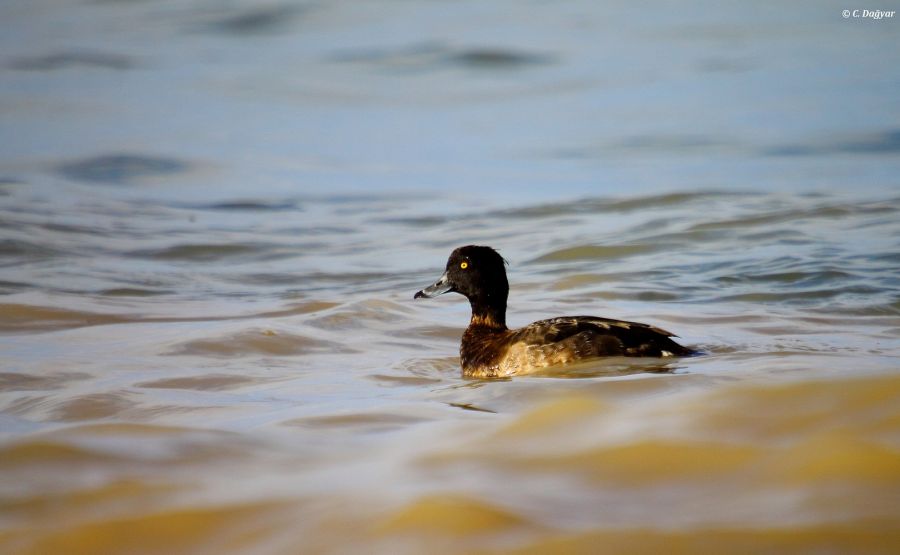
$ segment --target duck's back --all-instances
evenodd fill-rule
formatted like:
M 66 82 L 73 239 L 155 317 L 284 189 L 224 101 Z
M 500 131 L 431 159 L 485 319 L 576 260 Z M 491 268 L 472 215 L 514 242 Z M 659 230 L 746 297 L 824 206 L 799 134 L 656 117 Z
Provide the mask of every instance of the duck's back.
M 570 316 L 538 321 L 519 329 L 499 332 L 492 336 L 488 333 L 482 334 L 470 328 L 464 337 L 461 351 L 465 373 L 474 376 L 500 376 L 526 373 L 550 366 L 573 363 L 594 358 L 614 356 L 647 357 L 689 356 L 697 353 L 671 340 L 672 334 L 665 330 L 646 324 L 589 316 Z M 471 353 L 480 352 L 487 356 L 492 352 L 496 355 L 491 362 L 484 357 L 466 356 L 467 351 Z
M 514 331 L 513 337 L 515 341 L 534 346 L 542 346 L 558 349 L 570 346 L 572 356 L 578 358 L 587 358 L 601 356 L 643 356 L 647 357 L 682 356 L 693 354 L 692 350 L 682 346 L 670 339 L 674 334 L 660 328 L 646 324 L 591 316 L 569 316 L 538 321 Z

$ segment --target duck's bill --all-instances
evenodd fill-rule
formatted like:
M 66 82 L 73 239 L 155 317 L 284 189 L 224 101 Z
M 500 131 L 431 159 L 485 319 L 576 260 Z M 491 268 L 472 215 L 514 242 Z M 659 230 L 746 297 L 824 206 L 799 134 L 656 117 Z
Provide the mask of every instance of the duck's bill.
M 447 274 L 446 271 L 437 282 L 415 293 L 414 299 L 421 298 L 432 298 L 450 291 L 452 287 Z

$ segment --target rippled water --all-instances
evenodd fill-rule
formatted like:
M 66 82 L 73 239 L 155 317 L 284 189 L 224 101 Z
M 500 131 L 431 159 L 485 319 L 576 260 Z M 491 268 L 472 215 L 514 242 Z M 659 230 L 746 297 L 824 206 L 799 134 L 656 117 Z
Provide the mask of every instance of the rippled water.
M 419 550 L 426 544 L 458 549 L 576 549 L 602 542 L 645 549 L 674 542 L 688 551 L 737 544 L 880 549 L 886 536 L 895 544 L 900 458 L 900 377 L 896 374 L 900 323 L 897 270 L 900 198 L 851 199 L 834 195 L 686 193 L 537 205 L 445 216 L 441 204 L 383 198 L 285 199 L 236 207 L 116 203 L 93 197 L 62 226 L 41 216 L 27 189 L 12 186 L 5 211 L 3 330 L 3 479 L 6 541 L 29 552 L 118 551 L 125 539 L 155 549 L 291 551 L 298 544 L 311 549 Z M 451 246 L 482 238 L 487 232 L 510 260 L 512 324 L 557 314 L 594 313 L 656 323 L 678 331 L 686 343 L 710 352 L 706 357 L 668 362 L 612 359 L 504 382 L 462 380 L 455 355 L 468 306 L 459 298 L 413 303 L 411 293 L 437 275 Z M 329 229 L 353 213 L 352 228 Z
M 815 552 L 892 553 L 900 549 L 900 205 L 895 63 L 875 64 L 866 54 L 896 61 L 897 21 L 844 22 L 837 4 L 808 3 L 803 33 L 795 25 L 801 12 L 700 8 L 678 15 L 585 3 L 515 9 L 506 3 L 227 4 L 101 2 L 63 8 L 42 2 L 0 8 L 5 23 L 0 132 L 0 551 L 7 553 L 280 553 Z M 439 276 L 451 248 L 468 243 L 491 244 L 509 260 L 511 326 L 564 314 L 590 314 L 654 323 L 708 354 L 681 360 L 606 359 L 508 380 L 462 379 L 456 352 L 469 307 L 460 296 L 413 302 L 413 293 Z

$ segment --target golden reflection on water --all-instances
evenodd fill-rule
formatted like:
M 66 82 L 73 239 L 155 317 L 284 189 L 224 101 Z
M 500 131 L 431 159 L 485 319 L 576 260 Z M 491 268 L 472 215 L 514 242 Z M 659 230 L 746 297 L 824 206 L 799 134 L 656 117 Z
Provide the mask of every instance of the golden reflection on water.
M 895 553 L 900 547 L 900 377 L 882 376 L 762 384 L 751 381 L 706 391 L 692 388 L 659 396 L 668 386 L 657 382 L 691 377 L 671 375 L 592 384 L 591 393 L 610 385 L 602 395 L 558 391 L 518 414 L 475 413 L 465 424 L 435 421 L 422 411 L 352 414 L 285 421 L 286 428 L 316 433 L 349 429 L 382 440 L 330 451 L 282 449 L 268 440 L 255 441 L 237 434 L 152 425 L 82 425 L 46 433 L 3 447 L 0 458 L 6 491 L 2 507 L 5 530 L 0 538 L 4 553 L 286 553 L 355 550 L 377 553 L 460 552 L 507 553 L 588 552 L 818 552 Z M 346 491 L 335 485 L 335 480 L 358 484 Z M 281 440 L 307 436 L 280 435 Z

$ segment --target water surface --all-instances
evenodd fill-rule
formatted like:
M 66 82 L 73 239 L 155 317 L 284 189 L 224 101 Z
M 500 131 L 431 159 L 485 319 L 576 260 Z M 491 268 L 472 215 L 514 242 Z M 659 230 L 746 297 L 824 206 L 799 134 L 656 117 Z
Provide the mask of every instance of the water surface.
M 677 14 L 654 5 L 581 3 L 221 3 L 197 2 L 36 2 L 0 7 L 0 320 L 0 547 L 4 553 L 308 553 L 787 552 L 894 553 L 900 545 L 900 193 L 897 21 L 844 21 L 836 3 L 700 4 Z M 507 380 L 465 380 L 456 353 L 469 308 L 460 296 L 413 302 L 413 293 L 439 276 L 450 250 L 467 243 L 491 244 L 509 260 L 511 326 L 563 314 L 592 314 L 657 324 L 708 355 L 676 360 L 608 359 Z

